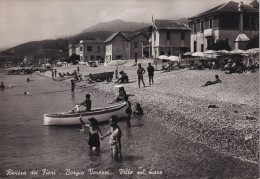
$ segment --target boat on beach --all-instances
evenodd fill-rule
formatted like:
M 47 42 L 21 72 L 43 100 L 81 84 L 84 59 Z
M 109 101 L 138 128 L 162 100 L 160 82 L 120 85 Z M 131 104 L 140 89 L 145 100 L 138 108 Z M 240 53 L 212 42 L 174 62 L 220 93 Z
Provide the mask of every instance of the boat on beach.
M 99 81 L 103 81 L 105 80 L 109 82 L 113 79 L 113 75 L 115 73 L 112 71 L 110 72 L 106 72 L 93 74 L 85 75 L 85 77 L 88 77 L 92 80 L 97 81 L 101 80 Z
M 44 125 L 74 125 L 81 124 L 79 120 L 79 117 L 81 114 L 83 122 L 88 123 L 88 118 L 94 117 L 99 122 L 108 121 L 111 116 L 115 115 L 119 118 L 125 117 L 126 113 L 125 112 L 126 106 L 126 102 L 123 102 L 118 104 L 111 106 L 103 108 L 97 108 L 90 111 L 86 111 L 80 110 L 82 111 L 71 112 L 73 111 L 59 113 L 49 114 L 44 114 Z

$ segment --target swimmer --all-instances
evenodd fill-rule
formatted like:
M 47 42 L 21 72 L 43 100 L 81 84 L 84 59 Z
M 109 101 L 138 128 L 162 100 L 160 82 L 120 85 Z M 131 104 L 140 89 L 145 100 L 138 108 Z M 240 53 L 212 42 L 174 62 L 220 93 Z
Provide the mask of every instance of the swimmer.
M 3 83 L 4 82 L 1 82 L 0 89 L 4 89 L 5 87 Z
M 10 83 L 9 86 L 10 87 L 14 87 L 16 86 Z
M 30 93 L 26 91 L 25 90 L 24 95 L 29 95 Z

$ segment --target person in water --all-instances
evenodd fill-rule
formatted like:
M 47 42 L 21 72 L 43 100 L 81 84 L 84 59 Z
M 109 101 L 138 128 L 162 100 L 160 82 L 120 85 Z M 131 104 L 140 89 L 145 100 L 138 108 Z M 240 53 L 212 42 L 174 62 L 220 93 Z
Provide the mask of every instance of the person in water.
M 137 103 L 134 111 L 133 114 L 138 115 L 143 115 L 143 110 L 140 105 L 141 104 Z
M 71 91 L 74 95 L 75 91 L 74 93 L 75 86 L 75 84 L 74 80 L 71 80 Z
M 98 128 L 98 123 L 96 119 L 94 118 L 93 117 L 88 119 L 89 120 L 89 124 L 85 123 L 82 119 L 80 115 L 79 119 L 82 125 L 82 129 L 79 131 L 84 131 L 86 126 L 87 127 L 89 128 L 89 138 L 88 142 L 89 148 L 96 152 L 99 151 L 100 147 L 100 136 L 102 136 L 102 133 L 99 127 Z
M 126 95 L 126 91 L 125 91 L 124 87 L 119 87 L 119 92 L 118 96 L 114 98 L 112 102 L 109 103 L 111 104 L 115 102 L 123 101 L 124 100 Z
M 110 145 L 111 156 L 115 159 L 120 158 L 118 159 L 122 159 L 121 148 L 121 138 L 122 134 L 121 130 L 117 124 L 117 116 L 112 116 L 109 121 L 110 128 L 105 135 L 100 137 L 102 141 L 105 137 L 106 137 L 110 135 L 109 143 Z
M 27 78 L 27 82 L 30 82 L 30 78 L 28 76 Z
M 2 81 L 0 87 L 1 89 L 5 89 L 4 83 Z
M 86 96 L 84 97 L 86 97 L 85 101 L 81 103 L 76 105 L 71 111 L 72 112 L 74 112 L 75 109 L 79 110 L 79 108 L 82 104 L 83 105 L 86 107 L 86 111 L 91 111 L 91 108 L 92 102 L 90 98 L 90 94 L 86 94 Z
M 202 87 L 215 84 L 217 83 L 221 83 L 223 81 L 220 80 L 218 75 L 215 75 L 215 81 L 208 81 L 203 85 L 202 86 Z
M 128 99 L 128 97 L 127 94 L 124 98 L 124 99 L 126 102 L 126 115 L 127 127 L 131 127 L 131 125 L 130 121 L 132 113 L 131 103 Z

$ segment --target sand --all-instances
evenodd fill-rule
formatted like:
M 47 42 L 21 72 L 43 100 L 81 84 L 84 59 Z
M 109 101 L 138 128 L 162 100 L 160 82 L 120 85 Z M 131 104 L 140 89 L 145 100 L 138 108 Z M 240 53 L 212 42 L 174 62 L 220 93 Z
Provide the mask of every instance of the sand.
M 154 85 L 148 85 L 148 78 L 146 72 L 145 79 L 146 89 L 142 85 L 138 88 L 136 71 L 138 66 L 134 66 L 134 60 L 130 60 L 126 64 L 119 66 L 118 71 L 124 70 L 129 75 L 130 83 L 123 84 L 127 93 L 133 95 L 129 97 L 133 107 L 136 103 L 140 103 L 144 110 L 145 115 L 147 115 L 153 120 L 159 121 L 167 130 L 175 132 L 193 141 L 203 143 L 212 148 L 222 153 L 254 162 L 258 162 L 259 148 L 258 124 L 259 108 L 258 104 L 259 94 L 259 71 L 254 73 L 232 74 L 225 74 L 224 71 L 216 70 L 190 70 L 186 69 L 176 70 L 169 72 L 156 71 L 154 78 Z M 117 84 L 113 82 L 97 82 L 94 87 L 106 101 L 112 101 L 113 97 L 117 95 Z M 115 66 L 100 66 L 93 68 L 84 65 L 79 67 L 83 76 L 92 73 L 96 73 L 114 71 L 117 67 Z M 217 73 L 223 82 L 212 86 L 200 87 L 209 80 L 213 80 Z M 73 72 L 79 65 L 68 65 L 68 66 L 56 68 L 58 72 Z M 154 62 L 150 59 L 138 60 L 146 70 L 148 62 Z M 49 71 L 44 73 L 44 75 L 51 77 L 51 72 Z M 161 65 L 157 65 L 157 70 L 161 69 Z M 210 105 L 215 105 L 216 108 L 209 108 Z M 69 86 L 70 81 L 66 80 Z

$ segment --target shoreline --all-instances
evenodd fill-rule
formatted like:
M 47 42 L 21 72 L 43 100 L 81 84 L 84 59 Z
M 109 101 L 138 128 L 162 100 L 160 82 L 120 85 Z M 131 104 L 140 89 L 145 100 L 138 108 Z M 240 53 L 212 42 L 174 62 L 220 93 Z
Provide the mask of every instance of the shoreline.
M 145 115 L 163 125 L 168 131 L 176 133 L 194 142 L 199 142 L 224 154 L 254 162 L 258 162 L 258 146 L 259 142 L 258 135 L 258 122 L 259 108 L 257 102 L 246 98 L 252 95 L 245 96 L 246 92 L 244 92 L 241 99 L 233 99 L 237 94 L 225 97 L 216 99 L 219 95 L 215 92 L 224 87 L 218 84 L 215 87 L 211 86 L 205 89 L 203 96 L 195 96 L 201 91 L 196 91 L 200 87 L 194 87 L 194 94 L 187 94 L 188 90 L 179 91 L 178 85 L 183 86 L 187 85 L 187 81 L 183 80 L 181 84 L 177 84 L 179 78 L 194 81 L 194 76 L 198 75 L 203 77 L 203 73 L 208 73 L 213 75 L 223 73 L 223 72 L 215 70 L 192 71 L 184 69 L 166 73 L 162 73 L 159 71 L 155 71 L 155 85 L 144 88 L 138 88 L 135 73 L 137 67 L 130 66 L 119 67 L 128 73 L 129 78 L 132 83 L 124 84 L 126 92 L 134 95 L 129 98 L 133 108 L 138 101 L 144 110 Z M 106 84 L 98 82 L 93 91 L 106 100 L 110 101 L 116 96 L 117 92 L 114 87 L 115 83 L 111 82 Z M 258 78 L 259 71 L 257 74 L 241 74 L 227 75 L 224 77 L 235 79 L 244 78 Z M 86 66 L 86 70 L 82 69 L 82 75 L 87 75 L 86 71 L 106 71 L 114 69 L 116 67 L 99 67 L 95 69 L 90 69 Z M 70 71 L 76 70 L 77 65 L 57 70 Z M 43 75 L 51 78 L 51 72 L 45 72 Z M 208 108 L 209 105 L 216 105 L 218 108 Z M 214 92 L 217 97 L 207 95 Z M 258 97 L 257 90 L 253 96 Z M 176 80 L 172 79 L 171 75 L 177 78 Z M 169 85 L 170 80 L 175 82 Z M 147 76 L 145 76 L 145 81 L 147 84 Z M 189 73 L 194 75 L 190 77 Z

